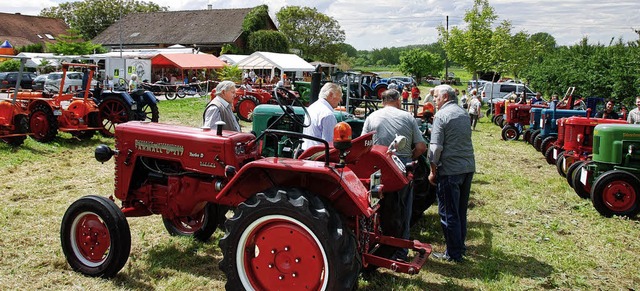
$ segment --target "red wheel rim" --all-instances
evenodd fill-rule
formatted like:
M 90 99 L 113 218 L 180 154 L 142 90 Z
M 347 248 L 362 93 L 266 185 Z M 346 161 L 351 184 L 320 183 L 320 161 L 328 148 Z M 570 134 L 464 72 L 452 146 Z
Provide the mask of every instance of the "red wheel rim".
M 636 192 L 634 188 L 628 183 L 623 181 L 614 181 L 606 185 L 602 194 L 604 203 L 610 210 L 618 212 L 623 212 L 628 210 L 634 206 L 636 199 Z
M 378 99 L 381 99 L 382 98 L 382 94 L 386 89 L 383 87 L 379 88 L 377 91 L 377 95 Z
M 108 229 L 104 223 L 96 214 L 89 212 L 83 212 L 74 219 L 71 230 L 72 232 L 71 241 L 73 250 L 79 260 L 84 264 L 88 266 L 97 266 L 106 260 L 110 246 L 110 234 Z
M 36 138 L 40 138 L 45 137 L 47 133 L 49 128 L 49 121 L 45 112 L 41 111 L 38 111 L 34 113 L 33 114 L 30 121 L 30 129 Z
M 194 233 L 202 227 L 204 219 L 204 210 L 194 216 L 178 217 L 171 219 L 171 222 L 176 229 L 180 232 L 184 234 L 189 235 Z
M 517 133 L 516 129 L 510 128 L 508 128 L 505 132 L 505 137 L 506 135 L 507 139 L 515 139 Z
M 251 116 L 256 106 L 256 105 L 253 101 L 249 100 L 240 103 L 238 109 L 240 115 L 247 119 L 251 119 Z
M 127 122 L 129 119 L 126 108 L 122 104 L 122 103 L 115 100 L 108 100 L 103 102 L 100 106 L 100 119 L 105 130 L 105 133 L 108 133 L 112 135 L 115 129 L 115 124 Z
M 236 259 L 239 275 L 244 284 L 251 286 L 257 290 L 286 290 L 294 287 L 312 290 L 321 290 L 326 288 L 328 268 L 327 257 L 317 237 L 301 222 L 286 216 L 274 215 L 264 217 L 252 223 L 243 233 L 238 243 L 239 247 Z

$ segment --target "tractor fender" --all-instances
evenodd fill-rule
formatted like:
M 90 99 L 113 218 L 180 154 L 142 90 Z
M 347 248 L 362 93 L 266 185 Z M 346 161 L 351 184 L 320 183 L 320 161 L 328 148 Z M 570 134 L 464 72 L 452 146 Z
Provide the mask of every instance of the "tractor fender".
M 142 95 L 143 101 L 143 105 L 146 104 L 156 104 L 158 103 L 158 99 L 156 97 L 152 92 L 148 91 L 144 91 L 144 92 Z
M 112 96 L 123 100 L 129 108 L 135 103 L 134 99 L 126 92 L 120 91 L 116 91 L 108 92 L 103 91 L 101 95 L 101 101 L 107 98 L 108 97 Z
M 273 157 L 257 160 L 249 163 L 242 167 L 214 198 L 216 203 L 236 206 L 257 193 L 276 187 L 284 187 L 306 189 L 312 193 L 323 197 L 344 215 L 350 216 L 361 215 L 369 217 L 375 212 L 370 206 L 369 192 L 354 172 L 347 166 L 343 168 L 336 168 L 334 164 L 327 166 L 322 162 Z
M 34 101 L 29 103 L 28 107 L 28 111 L 30 112 L 33 111 L 36 106 L 41 104 L 52 109 L 53 110 L 57 106 L 53 106 L 52 101 L 48 102 L 44 100 L 36 100 Z

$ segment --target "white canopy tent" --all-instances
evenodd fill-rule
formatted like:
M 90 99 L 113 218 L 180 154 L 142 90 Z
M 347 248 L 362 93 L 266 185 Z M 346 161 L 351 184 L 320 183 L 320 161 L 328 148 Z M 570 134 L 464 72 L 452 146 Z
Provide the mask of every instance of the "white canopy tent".
M 17 56 L 29 58 L 25 64 L 25 67 L 33 68 L 37 68 L 41 66 L 42 62 L 46 60 L 49 66 L 56 67 L 60 67 L 60 61 L 65 59 L 60 56 L 56 56 L 52 53 L 38 53 L 21 52 Z
M 298 73 L 314 71 L 314 67 L 310 64 L 298 56 L 293 54 L 288 54 L 265 52 L 254 52 L 254 53 L 237 63 L 238 68 L 245 70 L 266 69 L 271 70 L 271 77 L 275 77 L 275 69 L 278 69 L 282 72 L 294 72 Z

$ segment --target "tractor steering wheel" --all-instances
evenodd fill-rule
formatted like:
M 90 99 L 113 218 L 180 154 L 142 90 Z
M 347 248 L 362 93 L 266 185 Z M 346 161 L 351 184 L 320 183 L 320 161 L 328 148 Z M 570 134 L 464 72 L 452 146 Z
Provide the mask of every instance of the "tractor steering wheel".
M 283 92 L 285 96 L 289 94 L 294 95 L 282 88 L 277 88 L 277 86 L 274 90 L 274 96 L 278 104 L 283 111 L 285 115 L 291 119 L 297 124 L 303 127 L 309 127 L 311 120 L 310 115 L 305 107 L 302 103 L 299 98 L 293 96 L 293 98 L 288 98 L 290 102 L 286 102 L 280 97 L 279 90 Z M 296 106 L 296 104 L 303 109 L 305 115 L 301 117 L 295 114 L 294 106 Z M 305 124 L 305 120 L 308 120 L 308 124 Z

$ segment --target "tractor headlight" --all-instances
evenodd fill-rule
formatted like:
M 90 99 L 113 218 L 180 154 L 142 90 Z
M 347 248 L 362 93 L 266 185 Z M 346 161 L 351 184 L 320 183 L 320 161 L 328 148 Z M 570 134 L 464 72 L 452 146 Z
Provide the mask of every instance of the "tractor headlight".
M 576 139 L 578 143 L 582 143 L 584 139 L 584 135 L 582 134 L 578 134 L 576 138 Z
M 379 170 L 370 175 L 370 180 L 369 203 L 372 208 L 377 205 L 382 197 L 382 190 L 383 186 L 381 184 L 381 171 Z
M 241 143 L 237 143 L 235 147 L 235 154 L 238 155 L 244 155 L 246 153 L 246 149 L 245 144 Z

